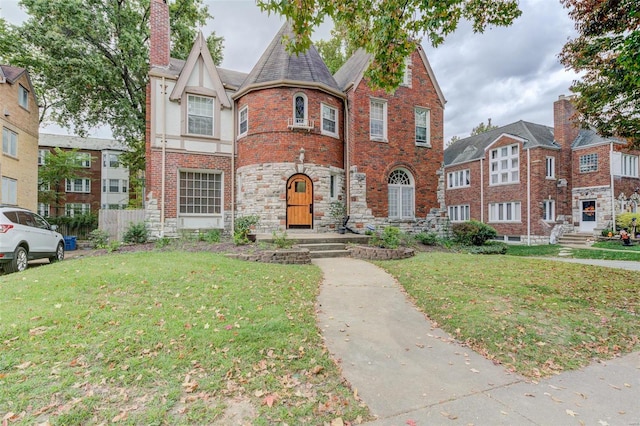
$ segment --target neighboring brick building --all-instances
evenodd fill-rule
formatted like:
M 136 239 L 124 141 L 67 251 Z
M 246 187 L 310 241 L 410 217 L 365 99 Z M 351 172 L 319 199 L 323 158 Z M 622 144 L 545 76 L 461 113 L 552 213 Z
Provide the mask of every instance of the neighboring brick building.
M 230 228 L 234 217 L 256 214 L 260 217 L 259 230 L 267 232 L 280 229 L 310 229 L 321 231 L 334 229 L 337 220 L 330 213 L 341 203 L 346 204 L 352 228 L 392 224 L 412 229 L 442 205 L 438 197 L 439 171 L 443 156 L 443 113 L 445 101 L 422 49 L 418 49 L 408 61 L 404 84 L 392 94 L 369 89 L 363 76 L 371 57 L 358 51 L 333 77 L 314 47 L 298 55 L 288 54 L 281 40 L 291 33 L 289 26 L 284 25 L 248 75 L 215 67 L 200 33 L 186 62 L 169 58 L 168 15 L 164 1 L 151 0 L 151 60 L 150 81 L 147 91 L 147 218 L 154 236 L 174 236 L 181 230 L 217 228 Z
M 127 168 L 122 166 L 118 158 L 122 154 L 128 150 L 122 143 L 111 139 L 89 138 L 68 135 L 40 134 L 38 159 L 37 164 L 42 166 L 46 160 L 45 154 L 59 148 L 64 151 L 76 150 L 81 168 L 76 179 L 61 182 L 58 192 L 64 193 L 59 206 L 42 203 L 38 203 L 38 212 L 45 217 L 72 216 L 92 212 L 96 213 L 101 209 L 122 209 L 128 207 L 130 190 L 129 172 Z
M 554 128 L 521 121 L 455 142 L 444 151 L 446 181 L 445 200 L 451 222 L 473 219 L 491 224 L 504 239 L 534 243 L 545 243 L 553 240 L 552 232 L 555 227 L 558 234 L 565 231 L 593 233 L 612 226 L 615 212 L 637 211 L 640 180 L 638 173 L 638 151 L 627 151 L 625 141 L 601 137 L 591 130 L 578 128 L 571 122 L 575 111 L 569 97 L 561 96 L 554 104 Z M 610 168 L 610 157 L 614 162 L 614 167 Z
M 37 203 L 37 169 L 39 113 L 37 100 L 27 71 L 23 68 L 0 65 L 0 126 L 2 130 L 2 154 L 0 158 L 0 172 L 2 183 L 0 189 L 0 204 L 7 204 L 35 210 Z

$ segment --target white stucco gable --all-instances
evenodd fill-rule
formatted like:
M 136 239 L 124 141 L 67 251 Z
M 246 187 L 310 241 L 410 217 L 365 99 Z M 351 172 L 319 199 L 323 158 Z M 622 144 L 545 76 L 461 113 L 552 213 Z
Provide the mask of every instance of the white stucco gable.
M 222 108 L 231 108 L 231 103 L 227 95 L 220 77 L 207 46 L 207 44 L 202 32 L 199 32 L 189 55 L 174 87 L 170 95 L 170 101 L 180 101 L 184 93 L 188 91 L 216 97 Z

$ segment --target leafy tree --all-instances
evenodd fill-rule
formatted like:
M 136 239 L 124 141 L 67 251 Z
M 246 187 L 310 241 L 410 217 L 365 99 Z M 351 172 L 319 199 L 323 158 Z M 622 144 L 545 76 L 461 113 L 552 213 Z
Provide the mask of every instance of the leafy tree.
M 55 0 L 20 0 L 21 5 L 29 17 L 20 27 L 0 22 L 0 61 L 29 69 L 41 108 L 41 121 L 50 120 L 81 135 L 96 126 L 106 125 L 110 127 L 115 138 L 125 141 L 133 149 L 127 164 L 133 174 L 144 166 L 145 102 L 145 89 L 148 81 L 149 33 L 149 0 L 89 0 L 77 1 Z M 176 0 L 170 3 L 172 46 L 172 56 L 182 58 L 187 56 L 196 34 L 196 26 L 204 24 L 211 16 L 201 0 Z M 215 63 L 221 62 L 222 40 L 213 33 L 207 39 Z
M 496 25 L 504 26 L 510 24 L 521 14 L 517 0 L 449 0 L 445 1 L 427 0 L 310 0 L 302 1 L 256 0 L 262 10 L 283 15 L 291 21 L 295 37 L 289 41 L 288 49 L 293 52 L 303 52 L 311 46 L 311 37 L 313 30 L 327 18 L 331 18 L 336 25 L 346 29 L 347 40 L 355 46 L 362 47 L 373 56 L 373 62 L 367 71 L 372 86 L 382 88 L 390 91 L 397 87 L 402 80 L 404 68 L 404 59 L 416 48 L 425 32 L 434 47 L 441 44 L 446 36 L 455 30 L 461 18 L 471 20 L 474 32 L 482 32 L 487 26 Z
M 329 69 L 331 73 L 335 73 L 357 49 L 356 45 L 347 39 L 347 29 L 344 25 L 338 24 L 331 31 L 331 35 L 329 40 L 320 40 L 314 43 L 318 51 Z
M 447 147 L 451 146 L 452 145 L 462 139 L 462 138 L 459 137 L 455 135 L 451 137 L 451 138 L 448 142 L 446 146 Z
M 39 166 L 38 173 L 39 182 L 38 193 L 38 202 L 48 204 L 54 209 L 53 217 L 57 217 L 61 215 L 60 210 L 64 203 L 66 194 L 64 185 L 66 180 L 82 178 L 84 175 L 84 171 L 79 161 L 78 149 L 73 149 L 65 152 L 56 146 L 53 152 L 47 152 L 44 157 L 44 164 Z
M 470 136 L 473 136 L 481 134 L 499 127 L 491 124 L 491 118 L 489 118 L 487 124 L 483 122 L 479 123 L 479 125 L 473 128 L 471 132 Z
M 619 136 L 628 138 L 636 148 L 640 148 L 640 104 L 638 100 L 640 96 L 640 7 L 637 0 L 610 1 L 606 0 L 561 0 L 562 4 L 569 9 L 569 14 L 574 21 L 579 35 L 565 45 L 560 55 L 561 62 L 567 67 L 581 74 L 581 78 L 572 85 L 571 90 L 579 95 L 575 103 L 580 121 L 596 128 L 598 132 L 606 136 Z

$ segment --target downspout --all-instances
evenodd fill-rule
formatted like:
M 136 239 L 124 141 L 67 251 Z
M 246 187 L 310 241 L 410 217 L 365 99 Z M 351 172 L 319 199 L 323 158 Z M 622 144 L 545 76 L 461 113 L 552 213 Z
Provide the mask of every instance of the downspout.
M 614 185 L 615 181 L 614 179 L 613 160 L 612 162 L 614 150 L 613 147 L 613 141 L 610 144 L 610 165 L 609 163 L 610 170 L 610 174 L 611 196 L 612 218 L 613 223 L 612 224 L 612 229 L 615 234 L 616 228 L 616 214 L 615 193 L 615 189 Z
M 483 224 L 484 222 L 484 185 L 484 158 L 480 158 L 480 205 L 481 209 L 480 216 L 480 220 Z
M 350 145 L 349 122 L 349 105 L 347 92 L 353 87 L 353 83 L 351 83 L 345 88 L 344 109 L 344 128 L 345 150 L 345 157 L 344 161 L 345 173 L 345 194 L 346 198 L 345 203 L 347 216 L 351 216 L 351 196 L 350 161 Z
M 527 245 L 530 246 L 531 244 L 531 168 L 530 149 L 527 149 Z
M 163 75 L 161 88 L 162 98 L 162 120 L 163 120 L 161 141 L 162 147 L 161 176 L 161 197 L 160 220 L 160 238 L 164 237 L 165 219 L 165 181 L 166 159 L 166 96 L 167 92 L 165 82 L 165 78 Z
M 236 151 L 237 135 L 237 122 L 238 118 L 236 113 L 237 109 L 236 105 L 238 101 L 234 99 L 234 102 L 232 110 L 233 120 L 233 133 L 232 142 L 231 165 L 231 198 L 230 202 L 231 210 L 231 227 L 230 232 L 232 236 L 235 228 L 235 160 Z M 223 228 L 224 226 L 224 219 L 223 221 Z

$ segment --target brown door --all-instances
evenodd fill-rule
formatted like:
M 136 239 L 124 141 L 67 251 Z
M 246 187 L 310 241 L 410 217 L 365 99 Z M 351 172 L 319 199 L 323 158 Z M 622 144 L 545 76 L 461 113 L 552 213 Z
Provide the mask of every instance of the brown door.
M 313 189 L 311 180 L 305 175 L 298 174 L 291 177 L 287 183 L 287 228 L 299 228 L 312 229 L 313 207 Z

